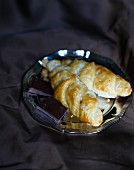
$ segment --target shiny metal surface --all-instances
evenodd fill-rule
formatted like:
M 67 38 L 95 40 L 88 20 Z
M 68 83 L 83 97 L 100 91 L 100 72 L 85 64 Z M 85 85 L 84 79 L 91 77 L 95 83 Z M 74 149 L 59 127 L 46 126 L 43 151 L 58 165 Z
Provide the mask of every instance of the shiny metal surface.
M 42 69 L 42 59 L 52 60 L 53 59 L 60 59 L 67 58 L 76 59 L 81 59 L 91 62 L 89 61 L 94 61 L 94 62 L 102 65 L 108 68 L 116 74 L 117 74 L 128 80 L 127 77 L 123 71 L 110 59 L 106 57 L 102 56 L 92 53 L 88 50 L 70 50 L 64 49 L 55 52 L 42 58 L 31 67 L 27 72 L 24 77 L 23 82 L 23 97 L 25 102 L 29 109 L 31 115 L 36 121 L 38 123 L 46 127 L 51 128 L 62 133 L 71 134 L 81 134 L 79 135 L 91 134 L 100 132 L 104 130 L 108 127 L 119 121 L 123 116 L 125 112 L 132 100 L 132 95 L 123 98 L 119 97 L 112 101 L 111 108 L 108 109 L 104 114 L 104 119 L 103 123 L 99 126 L 98 127 L 94 127 L 86 123 L 81 122 L 79 119 L 74 116 L 67 110 L 66 112 L 60 121 L 60 123 L 55 122 L 55 120 L 50 116 L 37 111 L 38 106 L 39 107 L 37 102 L 36 101 L 33 97 L 33 96 L 28 93 L 29 86 L 34 77 L 39 77 Z

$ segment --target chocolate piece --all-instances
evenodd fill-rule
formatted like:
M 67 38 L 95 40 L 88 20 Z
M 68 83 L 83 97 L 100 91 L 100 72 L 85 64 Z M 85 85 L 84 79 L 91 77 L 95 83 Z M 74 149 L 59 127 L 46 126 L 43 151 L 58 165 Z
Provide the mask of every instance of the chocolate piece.
M 38 78 L 35 78 L 31 84 L 29 89 L 28 92 L 31 96 L 35 96 L 36 97 L 38 102 L 38 106 L 36 107 L 35 111 L 38 116 L 39 117 L 44 121 L 47 123 L 56 124 L 54 123 L 59 124 L 60 122 L 60 121 L 65 114 L 67 109 L 67 108 L 64 107 L 60 102 L 53 98 L 53 90 L 49 82 L 46 82 Z
M 41 99 L 40 97 L 40 102 L 39 107 L 42 108 L 42 112 L 43 110 L 45 111 L 53 117 L 56 121 L 61 120 L 61 119 L 65 113 L 67 109 L 66 107 L 65 107 L 58 101 L 52 97 L 48 98 L 45 98 Z
M 53 96 L 53 90 L 50 83 L 48 82 L 42 81 L 41 79 L 37 78 L 35 78 L 31 84 L 29 89 L 28 92 L 31 93 L 39 95 L 48 96 Z

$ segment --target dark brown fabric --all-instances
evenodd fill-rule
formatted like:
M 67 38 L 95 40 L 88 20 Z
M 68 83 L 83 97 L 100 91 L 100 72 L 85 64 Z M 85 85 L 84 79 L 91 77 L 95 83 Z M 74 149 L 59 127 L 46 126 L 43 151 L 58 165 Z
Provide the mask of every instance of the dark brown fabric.
M 98 54 L 106 56 L 114 60 L 127 74 L 134 85 L 134 1 L 130 0 L 75 0 L 71 1 L 65 0 L 21 0 L 17 1 L 3 0 L 0 3 L 0 170 L 20 170 L 24 169 L 35 170 L 82 170 L 114 170 L 134 170 L 134 100 L 131 104 L 124 117 L 116 124 L 110 127 L 102 133 L 86 136 L 69 136 L 61 134 L 37 124 L 31 117 L 22 99 L 22 79 L 24 74 L 30 66 L 43 56 L 59 49 L 87 49 Z

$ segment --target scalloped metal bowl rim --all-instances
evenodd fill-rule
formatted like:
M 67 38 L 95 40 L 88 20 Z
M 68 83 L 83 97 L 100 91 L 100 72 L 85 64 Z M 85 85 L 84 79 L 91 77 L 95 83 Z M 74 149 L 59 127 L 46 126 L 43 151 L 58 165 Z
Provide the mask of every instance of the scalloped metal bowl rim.
M 30 112 L 33 112 L 34 108 L 35 110 L 35 105 L 32 109 L 32 106 L 30 102 L 27 97 L 26 92 L 29 84 L 27 83 L 30 83 L 26 81 L 26 80 L 33 76 L 38 75 L 34 73 L 33 74 L 32 69 L 40 73 L 40 71 L 39 71 L 42 67 L 41 60 L 44 58 L 50 59 L 61 58 L 70 58 L 70 55 L 72 55 L 71 58 L 75 58 L 84 59 L 88 61 L 90 61 L 94 60 L 94 57 L 99 57 L 100 59 L 104 58 L 102 59 L 109 61 L 109 64 L 110 62 L 113 67 L 114 65 L 114 70 L 116 67 L 116 72 L 120 73 L 120 75 L 124 78 L 128 80 L 127 76 L 125 74 L 117 65 L 114 61 L 107 57 L 92 53 L 89 50 L 63 50 L 63 51 L 62 56 L 60 55 L 59 51 L 61 52 L 62 50 L 58 50 L 58 51 L 52 53 L 48 55 L 43 57 L 39 60 L 28 70 L 24 76 L 23 81 L 23 97 L 25 100 L 25 102 L 30 110 Z M 115 116 L 115 119 L 112 120 L 104 124 L 101 124 L 97 129 L 96 127 L 96 131 L 88 132 L 72 131 L 74 130 L 70 131 L 67 129 L 62 129 L 58 126 L 54 126 L 54 127 L 47 125 L 46 125 L 42 123 L 33 116 L 33 113 L 31 114 L 33 118 L 35 121 L 43 126 L 47 127 L 60 132 L 62 133 L 71 134 L 81 134 L 86 135 L 100 132 L 104 130 L 108 127 L 119 121 L 124 115 L 125 112 L 132 100 L 132 94 L 129 99 L 129 101 L 125 108 L 124 108 L 119 116 Z M 79 51 L 79 53 L 77 53 L 80 55 L 76 55 L 76 54 L 76 51 Z M 29 78 L 28 75 L 31 73 L 32 73 Z M 87 57 L 86 53 L 87 54 L 88 52 L 88 57 Z M 39 69 L 38 71 L 35 69 Z M 81 51 L 83 52 L 80 53 L 80 52 Z M 64 53 L 65 55 L 65 56 L 63 55 Z M 107 67 L 108 66 L 104 65 L 105 66 Z M 39 66 L 40 68 L 40 69 L 38 68 Z M 64 52 L 66 51 L 66 53 Z

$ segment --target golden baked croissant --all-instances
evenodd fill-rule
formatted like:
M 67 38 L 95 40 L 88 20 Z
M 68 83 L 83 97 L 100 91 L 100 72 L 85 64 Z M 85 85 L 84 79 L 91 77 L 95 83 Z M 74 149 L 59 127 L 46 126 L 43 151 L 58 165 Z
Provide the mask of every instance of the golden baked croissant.
M 99 104 L 94 93 L 89 91 L 85 84 L 83 83 L 79 83 L 77 76 L 74 73 L 69 79 L 62 81 L 59 86 L 55 89 L 54 93 L 54 97 L 59 101 L 73 113 L 73 115 L 77 116 L 80 120 L 91 124 L 95 126 L 97 126 L 101 124 L 103 120 L 103 115 L 100 109 L 99 108 Z
M 45 62 L 44 66 L 48 69 L 49 73 L 49 76 L 52 88 L 54 89 L 54 97 L 58 100 L 66 107 L 71 111 L 73 115 L 77 116 L 80 120 L 91 124 L 94 126 L 97 126 L 101 124 L 103 120 L 103 115 L 102 110 L 103 106 L 101 106 L 100 102 L 100 98 L 98 101 L 98 96 L 100 96 L 104 98 L 115 98 L 118 96 L 122 96 L 124 97 L 130 95 L 132 91 L 130 84 L 125 80 L 119 76 L 114 74 L 114 73 L 105 67 L 100 65 L 98 65 L 93 62 L 87 62 L 83 60 L 79 60 L 75 59 L 75 60 L 66 59 L 61 61 L 59 60 L 52 60 L 48 62 Z M 103 99 L 103 103 L 107 103 L 106 102 L 107 99 Z
M 52 60 L 49 62 L 48 63 L 48 69 L 50 72 L 49 77 L 51 78 L 51 82 L 52 86 L 56 87 L 58 85 L 59 77 L 61 80 L 59 83 L 64 80 L 68 78 L 73 74 L 77 74 L 80 80 L 81 81 L 87 86 L 89 90 L 91 90 L 101 97 L 110 98 L 116 98 L 117 96 L 121 96 L 123 97 L 128 96 L 131 94 L 132 90 L 130 83 L 118 75 L 116 75 L 111 71 L 105 67 L 94 63 L 95 62 L 87 62 L 83 60 L 78 60 L 76 59 L 71 62 L 70 59 L 64 61 L 63 59 L 62 63 L 60 60 Z M 67 65 L 66 66 L 65 61 L 69 61 Z M 62 64 L 63 62 L 64 64 L 64 65 Z M 59 76 L 57 75 L 58 73 L 59 75 Z
M 123 97 L 131 95 L 132 89 L 129 82 L 122 78 L 118 75 L 116 75 L 111 71 L 105 67 L 100 65 L 96 65 L 94 62 L 90 62 L 92 63 L 89 63 L 83 68 L 79 74 L 80 80 L 85 83 L 85 84 L 89 89 L 93 91 L 100 96 L 107 98 L 116 98 L 117 96 L 121 96 Z

